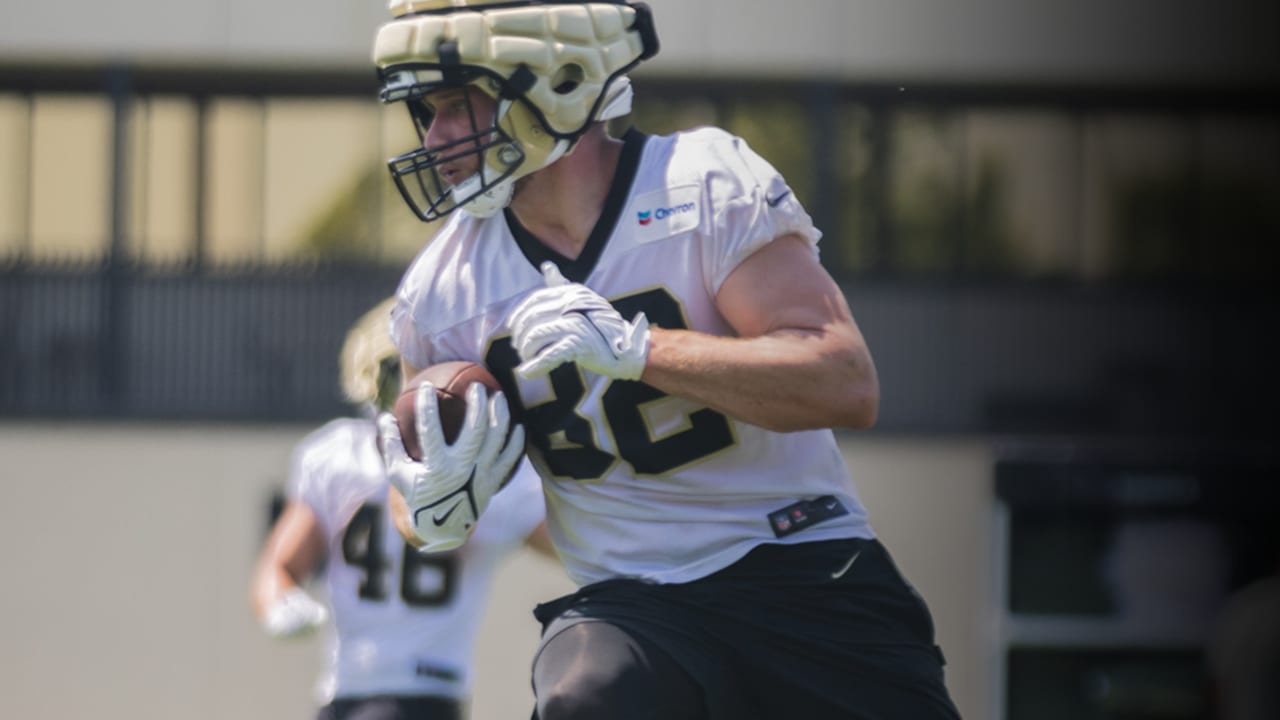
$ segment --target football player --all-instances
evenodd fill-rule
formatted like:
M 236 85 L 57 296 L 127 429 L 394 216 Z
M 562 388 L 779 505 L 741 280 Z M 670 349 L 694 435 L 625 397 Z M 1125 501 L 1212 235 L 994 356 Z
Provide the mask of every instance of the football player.
M 482 362 L 499 379 L 505 392 L 475 424 L 489 441 L 507 431 L 508 413 L 524 427 L 530 457 L 544 481 L 551 537 L 579 591 L 535 609 L 544 630 L 532 673 L 540 720 L 576 719 L 955 718 L 929 611 L 878 541 L 841 457 L 832 428 L 867 429 L 878 415 L 879 385 L 870 353 L 840 289 L 818 261 L 819 232 L 782 176 L 739 138 L 714 127 L 655 137 L 634 130 L 614 139 L 604 122 L 629 112 L 633 92 L 625 74 L 658 51 L 657 34 L 647 5 L 625 2 L 391 0 L 394 19 L 379 29 L 373 50 L 385 102 L 405 105 L 421 144 L 389 164 L 406 203 L 421 219 L 446 221 L 409 268 L 396 295 L 391 329 L 407 373 L 448 359 Z M 405 461 L 393 418 L 378 421 L 395 490 L 411 510 L 458 479 L 502 470 L 493 452 L 461 451 L 436 464 Z M 406 523 L 407 532 L 428 545 L 446 546 L 464 535 L 467 518 L 455 524 Z
M 349 332 L 340 357 L 343 392 L 354 403 L 367 407 L 366 417 L 335 419 L 303 439 L 295 450 L 287 488 L 287 504 L 272 529 L 259 560 L 252 587 L 252 604 L 266 632 L 277 638 L 299 637 L 333 619 L 327 666 L 319 688 L 323 698 L 318 719 L 390 720 L 463 718 L 471 684 L 474 643 L 490 584 L 499 560 L 523 542 L 552 554 L 546 535 L 540 481 L 526 463 L 497 495 L 467 542 L 451 552 L 424 554 L 409 546 L 393 526 L 387 501 L 388 480 L 377 446 L 372 410 L 390 408 L 399 388 L 398 357 L 387 333 L 389 300 L 368 312 Z M 317 573 L 322 575 L 325 603 L 313 598 L 303 587 Z

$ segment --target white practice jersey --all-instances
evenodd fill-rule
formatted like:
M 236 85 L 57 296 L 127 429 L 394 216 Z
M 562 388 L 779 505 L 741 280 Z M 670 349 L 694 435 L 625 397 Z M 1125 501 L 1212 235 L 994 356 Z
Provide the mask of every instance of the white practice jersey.
M 408 546 L 395 529 L 387 506 L 388 482 L 375 443 L 376 426 L 368 419 L 338 419 L 307 436 L 295 450 L 287 495 L 308 505 L 321 523 L 328 544 L 324 580 L 334 622 L 327 673 L 320 683 L 321 701 L 375 694 L 404 695 L 436 695 L 463 699 L 469 694 L 475 638 L 496 566 L 505 553 L 518 547 L 545 516 L 539 480 L 526 461 L 508 485 L 496 494 L 468 542 L 450 553 L 422 554 Z
M 406 362 L 417 368 L 458 358 L 484 363 L 500 381 L 529 440 L 529 453 L 544 480 L 549 530 L 570 575 L 580 585 L 616 577 L 636 577 L 658 582 L 683 582 L 705 576 L 734 562 L 758 544 L 873 536 L 831 430 L 777 433 L 733 419 L 694 402 L 668 395 L 640 382 L 613 380 L 564 364 L 540 380 L 518 381 L 512 369 L 519 363 L 505 321 L 516 302 L 543 285 L 539 264 L 553 259 L 568 279 L 584 283 L 610 300 L 626 318 L 643 310 L 652 325 L 723 335 L 733 334 L 713 302 L 721 285 L 739 263 L 774 239 L 792 232 L 810 240 L 816 254 L 820 234 L 779 173 L 737 138 L 709 127 L 666 137 L 629 133 L 615 180 L 598 224 L 579 258 L 570 261 L 540 244 L 507 212 L 483 221 L 457 211 L 413 263 L 402 282 L 392 314 L 392 335 Z M 788 519 L 768 516 L 794 503 L 832 495 L 849 512 L 786 534 Z

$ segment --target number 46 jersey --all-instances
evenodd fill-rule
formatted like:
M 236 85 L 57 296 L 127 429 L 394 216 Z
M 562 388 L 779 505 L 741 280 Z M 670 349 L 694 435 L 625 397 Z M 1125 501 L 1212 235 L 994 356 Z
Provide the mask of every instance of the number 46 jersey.
M 519 546 L 544 518 L 540 481 L 525 462 L 507 486 L 497 493 L 467 544 L 449 553 L 422 554 L 407 545 L 394 527 L 387 506 L 388 482 L 376 447 L 374 422 L 363 419 L 338 419 L 307 436 L 295 449 L 287 491 L 290 498 L 307 504 L 320 522 L 328 545 L 323 582 L 334 620 L 329 660 L 319 691 L 322 704 L 337 698 L 377 695 L 411 696 L 436 695 L 464 700 L 469 693 L 475 638 L 487 602 L 489 586 L 500 559 Z
M 458 358 L 484 363 L 502 384 L 515 417 L 524 424 L 530 455 L 544 480 L 549 531 L 570 576 L 580 585 L 621 576 L 671 583 L 696 579 L 729 565 L 757 545 L 873 535 L 830 430 L 776 434 L 639 382 L 611 380 L 566 363 L 539 380 L 518 380 L 513 369 L 519 362 L 505 321 L 515 304 L 544 283 L 538 269 L 544 260 L 555 261 L 567 279 L 585 284 L 609 300 L 625 318 L 644 312 L 652 325 L 726 336 L 734 333 L 715 307 L 715 294 L 736 266 L 771 240 L 793 232 L 809 240 L 816 254 L 819 233 L 778 172 L 733 135 L 709 128 L 668 136 L 626 135 L 616 175 L 597 224 L 578 258 L 560 257 L 523 229 L 511 211 L 484 220 L 455 212 L 413 263 L 403 279 L 392 314 L 392 336 L 406 361 L 415 368 Z

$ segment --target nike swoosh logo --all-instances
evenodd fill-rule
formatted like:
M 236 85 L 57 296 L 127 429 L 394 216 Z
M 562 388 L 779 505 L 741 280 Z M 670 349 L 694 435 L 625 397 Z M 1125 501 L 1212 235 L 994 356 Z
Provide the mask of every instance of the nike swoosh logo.
M 830 574 L 833 579 L 838 579 L 845 575 L 860 555 L 861 550 L 857 551 L 841 569 Z
M 776 207 L 784 199 L 792 193 L 789 189 L 774 198 L 770 198 L 766 197 L 766 203 L 771 207 Z
M 432 514 L 432 521 L 438 528 L 448 521 L 449 517 L 454 513 L 463 502 L 464 498 L 460 498 L 442 515 Z

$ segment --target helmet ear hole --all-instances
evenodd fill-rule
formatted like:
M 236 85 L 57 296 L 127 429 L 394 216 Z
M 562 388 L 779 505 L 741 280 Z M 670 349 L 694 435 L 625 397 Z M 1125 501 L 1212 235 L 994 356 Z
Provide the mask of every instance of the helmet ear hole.
M 557 69 L 551 79 L 551 87 L 556 94 L 563 95 L 570 94 L 579 87 L 585 78 L 585 73 L 580 65 L 574 64 L 566 64 Z
M 508 205 L 516 182 L 563 157 L 606 113 L 615 118 L 630 110 L 630 88 L 624 75 L 658 50 L 646 5 L 634 0 L 390 0 L 395 19 L 379 28 L 373 51 L 384 103 L 412 101 L 443 88 L 472 87 L 494 103 L 472 108 L 471 128 L 458 127 L 458 132 L 428 135 L 430 105 L 412 109 L 419 136 L 412 149 L 387 161 L 396 187 L 413 212 L 422 220 L 433 221 L 459 208 L 478 218 L 489 217 Z M 451 182 L 453 176 L 477 163 L 482 170 Z

